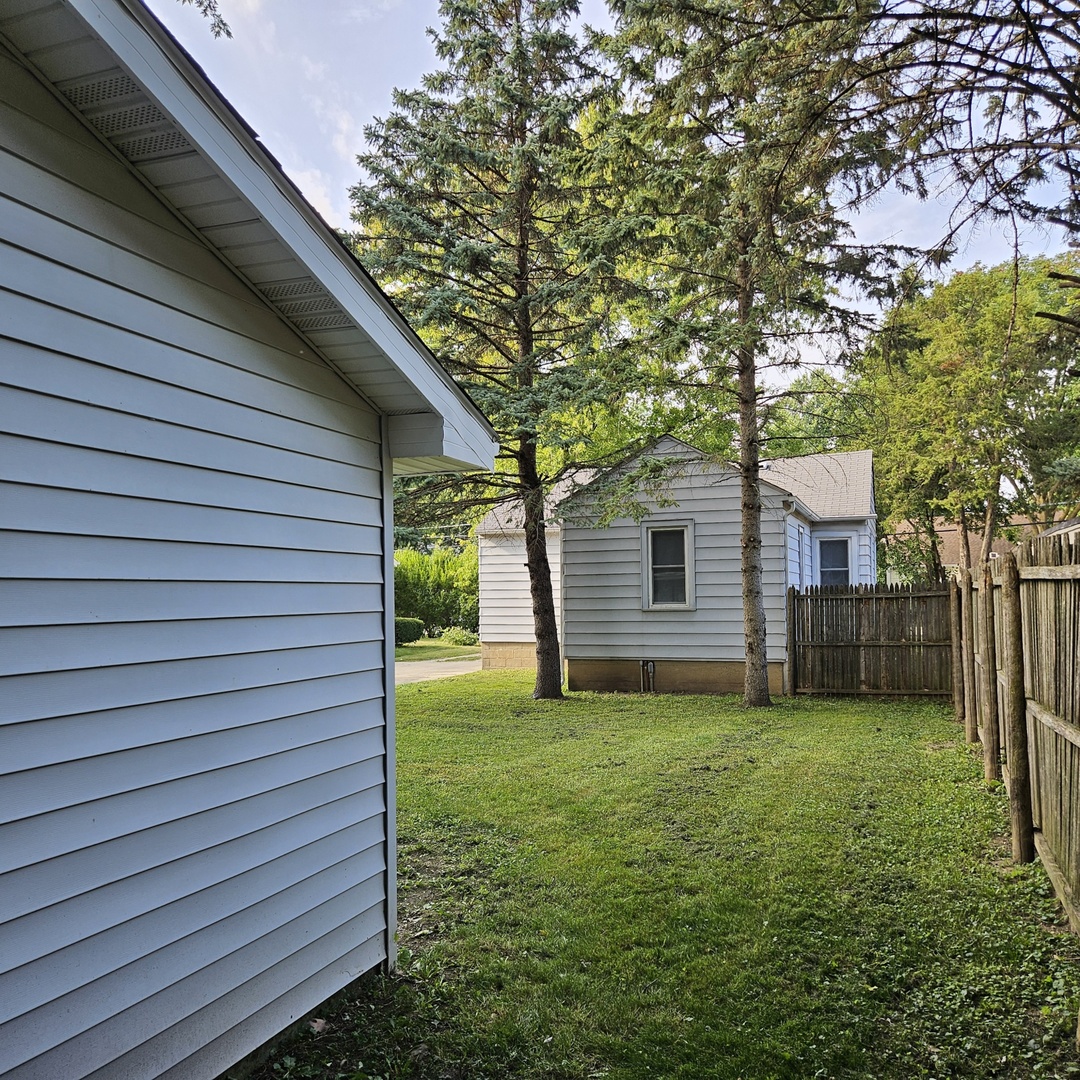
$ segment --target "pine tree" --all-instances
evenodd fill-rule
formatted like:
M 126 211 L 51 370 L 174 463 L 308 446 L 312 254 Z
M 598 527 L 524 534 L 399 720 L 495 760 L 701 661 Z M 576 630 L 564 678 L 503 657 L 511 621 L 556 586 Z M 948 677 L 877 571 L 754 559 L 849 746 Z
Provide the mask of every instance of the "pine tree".
M 759 463 L 763 416 L 761 376 L 767 365 L 797 363 L 800 346 L 816 334 L 845 333 L 860 324 L 857 314 L 834 303 L 834 290 L 844 282 L 869 290 L 877 287 L 876 261 L 887 255 L 853 246 L 844 208 L 889 175 L 895 163 L 887 115 L 866 108 L 865 74 L 859 64 L 862 25 L 854 8 L 844 20 L 808 21 L 808 5 L 790 0 L 622 0 L 614 48 L 636 90 L 632 134 L 643 161 L 636 170 L 638 196 L 662 223 L 655 257 L 672 287 L 669 315 L 687 346 L 684 365 L 695 368 L 718 395 L 731 394 L 737 415 L 742 501 L 742 566 L 747 705 L 769 704 L 762 569 Z
M 561 697 L 561 661 L 546 542 L 545 498 L 567 463 L 567 448 L 581 446 L 581 429 L 572 418 L 611 401 L 625 373 L 598 346 L 607 321 L 614 255 L 633 233 L 633 222 L 613 213 L 605 201 L 610 192 L 593 178 L 588 151 L 588 113 L 600 107 L 606 88 L 589 52 L 570 30 L 578 9 L 575 0 L 442 0 L 442 29 L 433 35 L 441 69 L 424 77 L 420 90 L 395 92 L 393 112 L 364 131 L 370 148 L 358 159 L 368 179 L 353 189 L 356 252 L 490 418 L 501 440 L 500 471 L 490 482 L 488 494 L 521 502 L 537 647 L 536 698 Z

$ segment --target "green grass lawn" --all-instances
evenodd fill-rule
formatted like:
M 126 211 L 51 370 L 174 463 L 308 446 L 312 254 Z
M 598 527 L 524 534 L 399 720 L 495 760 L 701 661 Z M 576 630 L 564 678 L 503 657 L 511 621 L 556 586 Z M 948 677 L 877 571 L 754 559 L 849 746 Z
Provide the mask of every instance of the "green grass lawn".
M 456 658 L 467 659 L 480 657 L 480 646 L 458 646 L 445 644 L 438 639 L 425 639 L 395 648 L 395 662 L 404 662 Z
M 582 1080 L 836 1078 L 1066 1077 L 1080 1073 L 1072 1043 L 1080 994 L 1080 947 L 1063 925 L 1042 870 L 1009 865 L 1004 792 L 983 784 L 980 766 L 945 709 L 926 704 L 784 700 L 771 710 L 743 710 L 733 698 L 572 694 L 564 703 L 531 701 L 531 675 L 482 675 L 399 688 L 400 969 L 394 976 L 371 975 L 318 1016 L 318 1028 L 278 1052 L 259 1077 Z

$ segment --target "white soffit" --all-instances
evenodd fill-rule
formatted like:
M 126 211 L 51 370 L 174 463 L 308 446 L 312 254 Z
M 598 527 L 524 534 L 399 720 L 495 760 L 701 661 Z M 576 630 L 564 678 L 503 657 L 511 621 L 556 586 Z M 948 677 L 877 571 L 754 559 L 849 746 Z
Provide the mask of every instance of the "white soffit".
M 277 162 L 139 0 L 4 0 L 0 31 L 48 79 L 73 108 L 232 266 L 295 331 L 381 412 L 390 415 L 390 446 L 402 445 L 394 471 L 406 473 L 492 467 L 497 444 L 485 418 L 427 350 L 401 316 L 286 177 Z M 428 438 L 423 453 L 409 453 L 417 423 L 441 438 L 437 446 Z M 402 417 L 409 436 L 395 439 L 395 417 Z

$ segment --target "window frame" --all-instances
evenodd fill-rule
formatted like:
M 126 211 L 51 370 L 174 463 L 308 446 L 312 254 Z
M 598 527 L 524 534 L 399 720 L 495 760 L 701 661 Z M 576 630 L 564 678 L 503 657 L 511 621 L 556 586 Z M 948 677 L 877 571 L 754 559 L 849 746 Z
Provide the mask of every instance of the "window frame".
M 691 519 L 663 520 L 641 523 L 641 571 L 642 611 L 691 611 L 696 609 L 696 596 L 694 558 L 695 546 L 694 523 Z M 653 554 L 652 533 L 657 532 L 683 531 L 685 601 L 678 603 L 653 602 Z
M 843 534 L 826 534 L 817 536 L 817 571 L 816 576 L 818 584 L 822 587 L 851 587 L 855 582 L 855 568 L 853 564 L 853 538 L 851 534 L 845 533 Z M 845 544 L 847 556 L 846 564 L 847 580 L 843 585 L 832 584 L 826 586 L 822 576 L 826 569 L 823 565 L 822 548 L 822 543 L 836 543 L 841 542 Z

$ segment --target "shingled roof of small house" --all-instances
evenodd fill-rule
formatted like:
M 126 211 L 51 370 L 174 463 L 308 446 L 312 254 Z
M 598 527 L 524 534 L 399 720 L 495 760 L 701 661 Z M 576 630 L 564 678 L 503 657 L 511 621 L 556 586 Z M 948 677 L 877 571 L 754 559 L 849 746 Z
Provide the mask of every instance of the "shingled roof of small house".
M 875 515 L 873 492 L 873 451 L 857 451 L 813 454 L 797 457 L 769 459 L 761 462 L 761 478 L 774 486 L 787 490 L 818 517 L 824 519 L 844 519 L 865 518 Z

